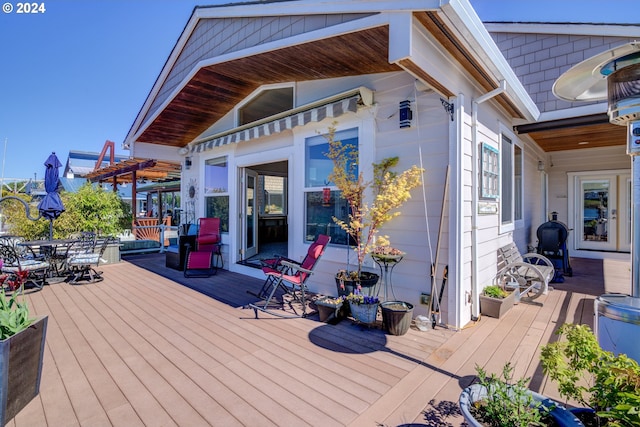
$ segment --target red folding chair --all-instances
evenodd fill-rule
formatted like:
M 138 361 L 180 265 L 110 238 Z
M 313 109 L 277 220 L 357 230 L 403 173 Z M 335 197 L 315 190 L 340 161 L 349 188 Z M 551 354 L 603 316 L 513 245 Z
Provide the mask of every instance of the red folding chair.
M 195 248 L 188 247 L 185 256 L 185 262 L 184 277 L 208 277 L 216 273 L 218 268 L 222 268 L 223 264 L 221 252 L 220 218 L 199 218 L 198 231 Z
M 312 273 L 331 238 L 325 235 L 319 235 L 315 242 L 311 244 L 303 261 L 298 263 L 285 259 L 280 259 L 277 265 L 266 265 L 261 268 L 267 277 L 265 295 L 262 301 L 250 304 L 249 307 L 254 309 L 255 317 L 258 318 L 258 311 L 270 313 L 280 317 L 306 317 L 306 282 Z M 293 306 L 293 302 L 300 303 L 302 307 L 300 315 Z M 287 314 L 283 311 L 285 302 L 293 312 L 293 314 Z M 282 292 L 281 301 L 277 300 L 276 292 L 279 288 Z M 285 301 L 288 296 L 289 300 Z

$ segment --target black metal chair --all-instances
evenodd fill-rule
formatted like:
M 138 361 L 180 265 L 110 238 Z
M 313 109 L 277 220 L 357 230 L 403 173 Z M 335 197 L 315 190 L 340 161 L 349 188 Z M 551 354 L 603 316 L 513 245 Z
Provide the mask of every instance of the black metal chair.
M 113 237 L 105 237 L 98 249 L 96 243 L 92 245 L 85 245 L 85 252 L 76 252 L 70 255 L 67 260 L 67 264 L 70 272 L 68 282 L 72 284 L 77 284 L 82 281 L 89 283 L 95 283 L 104 280 L 102 271 L 96 270 L 103 260 L 102 258 L 106 249 L 110 243 L 115 242 L 117 239 Z
M 32 288 L 39 291 L 45 285 L 49 270 L 50 264 L 41 257 L 35 254 L 32 248 L 20 245 L 22 238 L 2 238 L 0 241 L 0 258 L 2 261 L 2 273 L 7 274 L 3 284 L 5 287 L 12 283 L 14 288 L 9 290 L 15 291 L 16 286 L 26 289 Z

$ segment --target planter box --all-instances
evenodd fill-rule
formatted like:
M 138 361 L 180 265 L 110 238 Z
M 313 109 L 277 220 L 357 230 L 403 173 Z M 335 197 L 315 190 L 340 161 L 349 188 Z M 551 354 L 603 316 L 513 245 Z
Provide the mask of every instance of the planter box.
M 329 298 L 325 297 L 326 298 L 319 299 L 315 301 L 318 310 L 319 318 L 320 322 L 330 323 L 334 324 L 339 322 L 344 317 L 344 311 L 343 306 L 346 305 L 342 302 L 338 304 L 334 304 L 327 302 Z
M 37 318 L 28 328 L 5 340 L 0 341 L 0 426 L 3 426 L 27 405 L 39 392 L 48 317 L 43 316 Z
M 510 292 L 508 296 L 502 299 L 495 298 L 486 296 L 481 294 L 480 297 L 480 310 L 483 315 L 490 317 L 499 318 L 505 314 L 514 304 L 515 300 L 515 292 Z

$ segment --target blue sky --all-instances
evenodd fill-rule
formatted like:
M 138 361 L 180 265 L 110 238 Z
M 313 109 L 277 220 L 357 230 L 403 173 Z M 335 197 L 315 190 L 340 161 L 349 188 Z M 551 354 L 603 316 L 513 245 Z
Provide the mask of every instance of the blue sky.
M 167 58 L 196 5 L 222 4 L 230 1 L 205 0 L 201 2 L 190 0 L 44 0 L 45 12 L 37 14 L 17 14 L 18 1 L 0 0 L 4 8 L 9 4 L 13 9 L 10 13 L 0 12 L 0 173 L 6 178 L 43 178 L 45 161 L 51 151 L 55 151 L 63 164 L 70 150 L 100 151 L 106 139 L 114 141 L 118 152 L 123 152 L 119 148 Z M 526 1 L 516 0 L 470 0 L 482 20 L 489 21 L 605 22 L 614 23 L 638 23 L 637 14 L 631 13 L 638 0 L 617 0 L 614 7 L 607 7 L 606 2 L 585 0 Z

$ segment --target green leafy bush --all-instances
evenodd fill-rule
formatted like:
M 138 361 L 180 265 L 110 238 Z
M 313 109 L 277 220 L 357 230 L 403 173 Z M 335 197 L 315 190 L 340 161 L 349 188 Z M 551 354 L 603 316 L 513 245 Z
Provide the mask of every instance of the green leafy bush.
M 608 419 L 607 426 L 640 426 L 640 368 L 637 362 L 623 354 L 616 355 L 601 348 L 588 325 L 565 324 L 558 329 L 559 340 L 542 347 L 541 360 L 544 371 L 553 381 L 557 382 L 560 395 L 578 402 L 595 410 L 598 416 Z
M 60 196 L 66 210 L 53 223 L 53 238 L 65 238 L 74 233 L 85 231 L 91 231 L 103 235 L 116 235 L 131 225 L 131 207 L 119 197 L 117 193 L 87 183 L 74 193 L 61 192 Z M 22 236 L 30 240 L 49 235 L 49 221 L 45 219 L 40 219 L 36 221 L 29 220 L 26 216 L 24 206 L 16 201 L 10 200 L 3 203 L 2 207 L 9 227 L 9 233 Z M 38 216 L 37 203 L 31 203 L 31 216 Z M 25 196 L 21 196 L 25 201 L 30 202 Z

